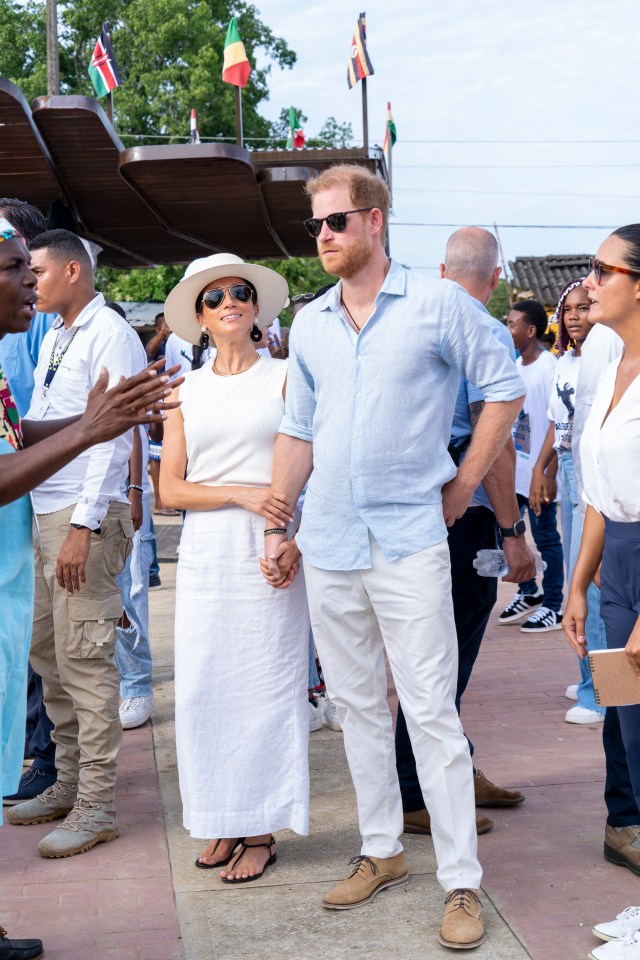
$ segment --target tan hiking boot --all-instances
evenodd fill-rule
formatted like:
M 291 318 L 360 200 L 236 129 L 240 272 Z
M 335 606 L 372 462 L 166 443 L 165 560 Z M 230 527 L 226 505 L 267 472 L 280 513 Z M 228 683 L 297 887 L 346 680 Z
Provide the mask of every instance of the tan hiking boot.
M 605 829 L 604 848 L 604 855 L 605 859 L 615 864 L 627 867 L 636 875 L 640 875 L 640 826 L 636 825 L 621 827 L 615 827 L 607 825 Z
M 499 787 L 488 780 L 480 770 L 474 770 L 474 780 L 475 802 L 476 807 L 501 807 L 514 806 L 524 802 L 525 796 L 520 792 L 515 790 Z
M 439 937 L 440 945 L 454 949 L 471 949 L 480 946 L 484 941 L 484 925 L 482 917 L 482 906 L 476 891 L 468 888 L 450 890 L 445 899 L 445 908 L 442 926 Z
M 369 902 L 383 889 L 404 884 L 409 880 L 404 853 L 399 854 L 390 858 L 380 858 L 365 856 L 358 856 L 349 861 L 356 866 L 351 875 L 329 892 L 321 903 L 325 908 L 338 910 L 351 909 Z
M 26 825 L 42 823 L 65 817 L 71 812 L 76 801 L 77 785 L 63 782 L 58 780 L 41 794 L 30 800 L 19 803 L 7 810 L 7 820 L 14 825 Z
M 404 812 L 404 832 L 407 833 L 425 835 L 431 835 L 431 824 L 429 812 L 424 808 L 415 812 Z M 494 821 L 487 817 L 476 817 L 476 829 L 478 836 L 490 832 L 494 825 Z
M 95 804 L 80 798 L 63 823 L 41 840 L 37 848 L 39 854 L 44 857 L 53 858 L 69 857 L 87 851 L 100 842 L 106 842 L 116 839 L 118 835 L 116 812 L 109 805 Z

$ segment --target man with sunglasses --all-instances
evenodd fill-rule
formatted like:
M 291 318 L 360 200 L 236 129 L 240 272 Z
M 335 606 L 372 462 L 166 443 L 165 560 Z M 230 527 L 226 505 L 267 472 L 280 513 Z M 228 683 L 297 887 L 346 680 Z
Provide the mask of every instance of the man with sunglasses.
M 474 491 L 505 443 L 525 392 L 506 347 L 495 340 L 482 310 L 455 282 L 426 280 L 387 258 L 385 244 L 390 197 L 385 183 L 359 166 L 344 165 L 330 168 L 306 185 L 314 214 L 305 224 L 315 240 L 324 270 L 341 278 L 336 286 L 300 313 L 292 326 L 286 406 L 274 457 L 272 489 L 295 500 L 309 478 L 298 542 L 304 556 L 311 620 L 326 680 L 337 705 L 356 794 L 363 843 L 352 874 L 324 897 L 326 909 L 349 909 L 368 902 L 383 889 L 406 883 L 409 874 L 400 842 L 404 815 L 396 770 L 392 719 L 386 701 L 385 648 L 413 745 L 422 792 L 431 815 L 439 881 L 447 893 L 440 943 L 451 948 L 473 948 L 484 941 L 471 758 L 455 706 L 457 655 L 446 528 L 466 511 Z M 459 474 L 447 452 L 459 377 L 464 375 L 482 391 L 486 402 Z M 274 583 L 279 552 L 292 556 L 282 533 L 266 536 L 266 554 Z

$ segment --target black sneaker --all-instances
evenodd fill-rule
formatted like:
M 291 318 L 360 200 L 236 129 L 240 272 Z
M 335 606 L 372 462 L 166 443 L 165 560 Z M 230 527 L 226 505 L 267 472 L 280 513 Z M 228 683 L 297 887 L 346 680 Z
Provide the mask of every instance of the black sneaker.
M 162 585 L 161 580 L 159 575 L 151 575 L 149 578 L 149 585 L 148 589 L 151 590 L 160 589 Z
M 3 797 L 3 806 L 12 806 L 40 795 L 57 781 L 57 773 L 43 770 L 33 766 L 21 776 L 18 789 L 15 794 Z M 2 960 L 2 956 L 0 953 L 0 960 Z
M 561 626 L 562 614 L 542 605 L 532 616 L 528 618 L 520 629 L 521 632 L 532 633 L 537 633 L 561 630 Z
M 540 607 L 543 601 L 543 592 L 539 588 L 537 593 L 533 595 L 525 595 L 520 592 L 516 593 L 512 601 L 501 613 L 498 620 L 498 624 L 505 624 L 513 622 L 530 615 L 532 611 Z

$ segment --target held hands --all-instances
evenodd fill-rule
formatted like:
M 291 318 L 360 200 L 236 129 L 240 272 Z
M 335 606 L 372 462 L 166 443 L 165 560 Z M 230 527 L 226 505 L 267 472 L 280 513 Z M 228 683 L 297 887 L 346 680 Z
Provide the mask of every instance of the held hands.
M 280 534 L 265 536 L 265 558 L 259 558 L 261 571 L 264 577 L 270 585 L 277 589 L 285 589 L 290 586 L 299 570 L 299 561 L 301 554 L 294 540 L 290 541 Z
M 166 418 L 165 411 L 180 404 L 163 402 L 173 389 L 183 382 L 183 378 L 176 379 L 168 386 L 169 377 L 180 370 L 178 365 L 159 376 L 159 372 L 164 364 L 162 360 L 153 364 L 137 375 L 121 380 L 117 385 L 107 390 L 109 375 L 105 367 L 89 394 L 86 409 L 79 422 L 93 445 L 111 440 L 135 426 L 163 422 Z
M 274 493 L 271 488 L 249 487 L 241 487 L 235 496 L 238 505 L 249 511 L 265 517 L 271 526 L 278 527 L 286 527 L 293 521 L 293 511 L 286 499 Z
M 547 505 L 554 502 L 557 494 L 557 484 L 555 472 L 544 472 L 540 467 L 535 466 L 533 470 L 529 496 L 529 503 L 535 515 L 540 516 L 542 505 Z
M 525 540 L 525 537 L 503 537 L 502 547 L 509 565 L 509 573 L 501 578 L 505 582 L 522 583 L 534 578 L 536 574 L 535 558 Z
M 567 603 L 562 621 L 562 627 L 568 641 L 578 655 L 584 660 L 587 653 L 587 645 L 585 624 L 588 610 L 586 595 L 572 590 Z
M 85 570 L 90 548 L 91 531 L 85 528 L 81 529 L 71 528 L 59 551 L 56 564 L 56 579 L 61 588 L 66 589 L 70 595 L 80 590 L 80 583 L 86 582 Z

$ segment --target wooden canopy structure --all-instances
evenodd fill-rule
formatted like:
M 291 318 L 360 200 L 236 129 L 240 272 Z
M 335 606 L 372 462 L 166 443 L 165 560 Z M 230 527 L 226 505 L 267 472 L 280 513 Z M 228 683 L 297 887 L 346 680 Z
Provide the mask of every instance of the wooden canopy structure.
M 65 226 L 101 245 L 100 264 L 121 267 L 182 263 L 213 252 L 230 251 L 246 259 L 282 259 L 291 256 L 315 256 L 315 242 L 307 235 L 301 222 L 311 214 L 303 189 L 305 181 L 334 162 L 357 162 L 386 180 L 387 172 L 381 148 L 365 151 L 359 148 L 252 151 L 230 144 L 197 144 L 146 146 L 125 149 L 102 108 L 94 99 L 82 96 L 45 96 L 36 99 L 30 108 L 17 86 L 0 77 L 0 196 L 23 198 L 44 212 L 52 226 Z

